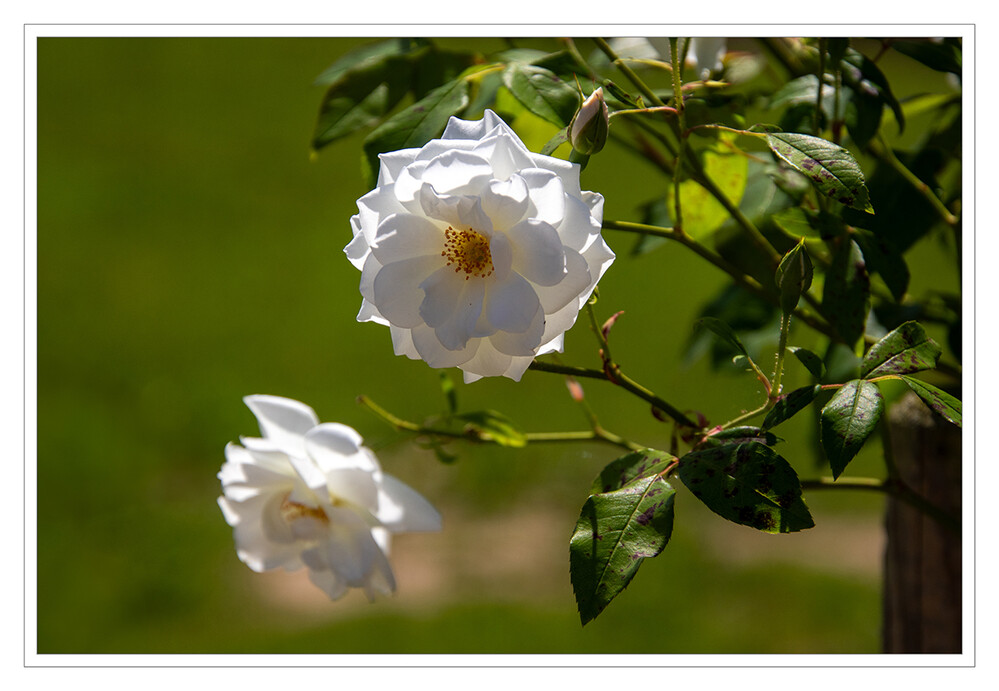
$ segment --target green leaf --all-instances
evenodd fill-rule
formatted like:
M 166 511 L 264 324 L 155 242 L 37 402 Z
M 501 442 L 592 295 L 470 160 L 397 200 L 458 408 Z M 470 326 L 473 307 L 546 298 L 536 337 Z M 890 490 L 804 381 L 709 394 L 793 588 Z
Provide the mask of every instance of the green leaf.
M 586 624 L 600 614 L 612 600 L 627 587 L 645 558 L 658 556 L 668 543 L 673 527 L 675 489 L 660 475 L 674 459 L 669 454 L 648 449 L 618 458 L 605 468 L 595 482 L 591 495 L 584 504 L 570 541 L 570 576 L 582 624 Z
M 327 86 L 337 83 L 350 71 L 362 69 L 384 62 L 389 58 L 406 55 L 421 46 L 426 45 L 426 41 L 421 39 L 398 38 L 365 45 L 346 53 L 316 78 L 315 84 Z
M 921 325 L 914 321 L 904 323 L 889 333 L 870 348 L 862 361 L 860 373 L 862 378 L 866 379 L 889 374 L 906 374 L 935 368 L 942 351 L 941 347 L 927 335 Z
M 638 109 L 643 108 L 641 97 L 637 97 L 632 95 L 610 80 L 604 80 L 602 84 L 612 97 L 616 99 L 631 108 Z
M 739 426 L 720 431 L 705 437 L 700 443 L 698 447 L 707 447 L 738 443 L 757 442 L 771 447 L 780 441 L 778 437 L 762 428 L 753 426 Z
M 524 447 L 527 443 L 527 437 L 516 425 L 513 421 L 500 413 L 489 410 L 453 415 L 454 419 L 466 422 L 470 428 L 484 438 L 493 441 L 502 446 L 513 447 Z
M 810 385 L 795 390 L 787 394 L 781 395 L 777 400 L 774 407 L 767 414 L 762 425 L 762 430 L 768 430 L 789 419 L 813 402 L 822 389 L 820 385 Z
M 851 234 L 861 249 L 867 266 L 870 272 L 879 274 L 897 302 L 901 301 L 907 292 L 910 279 L 910 272 L 903 254 L 897 250 L 891 242 L 880 234 L 859 228 L 853 228 Z
M 855 456 L 877 425 L 884 410 L 884 401 L 876 384 L 863 380 L 853 380 L 843 385 L 821 411 L 820 422 L 820 438 L 822 446 L 830 463 L 834 478 L 838 478 L 848 464 Z
M 845 229 L 842 220 L 825 211 L 816 212 L 796 206 L 781 209 L 771 217 L 777 226 L 787 234 L 793 238 L 805 237 L 827 239 L 842 235 Z
M 826 274 L 823 290 L 823 305 L 826 309 L 826 315 L 831 324 L 848 345 L 852 346 L 864 334 L 870 305 L 870 281 L 866 268 L 864 257 L 858 245 L 849 238 L 839 238 L 833 245 L 832 262 Z
M 849 49 L 843 58 L 844 67 L 853 69 L 844 69 L 844 77 L 855 93 L 862 91 L 871 94 L 875 94 L 881 101 L 892 109 L 899 127 L 899 131 L 904 130 L 905 116 L 900 103 L 892 92 L 887 78 L 876 64 L 856 50 Z
M 378 154 L 413 147 L 420 147 L 441 134 L 451 116 L 458 113 L 467 106 L 469 99 L 469 85 L 467 79 L 459 78 L 430 92 L 427 96 L 391 117 L 370 133 L 364 142 L 363 147 L 374 179 L 378 169 Z
M 962 402 L 946 392 L 923 381 L 907 376 L 899 376 L 923 401 L 929 407 L 950 422 L 962 428 Z
M 537 66 L 514 63 L 509 65 L 504 73 L 504 83 L 511 93 L 529 110 L 540 117 L 560 127 L 568 126 L 579 105 L 579 96 L 574 88 L 551 71 Z
M 813 527 L 814 522 L 802 498 L 800 482 L 796 473 L 787 461 L 767 446 L 759 443 L 730 444 L 692 452 L 680 459 L 678 473 L 685 486 L 710 509 L 727 520 L 770 533 L 794 532 Z
M 817 380 L 821 380 L 825 372 L 825 367 L 820 357 L 816 354 L 806 349 L 793 346 L 789 346 L 788 350 L 793 353 L 799 361 Z
M 335 82 L 331 83 L 323 98 L 312 141 L 312 147 L 317 151 L 336 140 L 349 135 L 358 130 L 375 124 L 400 102 L 409 90 L 409 79 L 413 66 L 404 56 L 388 55 L 375 62 L 369 60 L 351 69 L 345 70 Z
M 704 173 L 734 206 L 739 206 L 747 189 L 748 169 L 748 158 L 733 145 L 735 135 L 724 133 L 710 147 L 699 152 Z M 685 180 L 678 185 L 683 215 L 683 230 L 694 239 L 699 240 L 718 230 L 731 216 L 725 206 L 703 186 L 695 180 Z M 669 185 L 666 190 L 667 211 L 672 214 L 675 210 L 675 186 Z
M 549 156 L 561 145 L 569 141 L 569 127 L 565 127 L 557 132 L 544 146 L 539 153 L 542 155 Z
M 705 328 L 711 331 L 719 337 L 726 343 L 743 355 L 749 357 L 748 352 L 732 328 L 722 320 L 711 317 L 702 317 L 696 321 L 694 325 L 695 329 L 701 328 Z
M 962 71 L 961 62 L 961 51 L 951 43 L 936 43 L 928 41 L 893 41 L 892 48 L 899 52 L 912 58 L 936 71 L 949 72 L 960 76 Z
M 808 177 L 821 193 L 849 207 L 872 214 L 874 210 L 869 201 L 869 195 L 862 170 L 848 150 L 818 137 L 794 133 L 768 133 L 767 140 L 770 148 L 777 156 Z

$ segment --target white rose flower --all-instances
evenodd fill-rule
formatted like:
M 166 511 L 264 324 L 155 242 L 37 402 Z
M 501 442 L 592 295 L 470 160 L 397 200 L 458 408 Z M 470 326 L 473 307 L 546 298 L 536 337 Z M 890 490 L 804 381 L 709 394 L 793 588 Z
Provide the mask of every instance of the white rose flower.
M 377 594 L 391 594 L 397 586 L 388 558 L 391 533 L 441 530 L 441 516 L 424 498 L 402 482 L 382 472 L 375 454 L 365 447 L 356 430 L 338 423 L 320 423 L 312 408 L 295 400 L 273 396 L 256 395 L 243 398 L 259 422 L 263 438 L 241 438 L 242 446 L 230 442 L 225 448 L 226 460 L 218 474 L 225 495 L 217 499 L 226 520 L 233 528 L 238 557 L 256 572 L 283 567 L 291 571 L 306 565 L 311 581 L 335 601 L 352 588 L 362 588 L 372 602 Z
M 363 299 L 357 319 L 390 326 L 395 354 L 423 360 L 435 368 L 460 367 L 467 382 L 499 374 L 518 381 L 536 355 L 563 350 L 563 337 L 615 256 L 600 235 L 603 206 L 602 195 L 580 190 L 579 165 L 530 152 L 509 126 L 488 109 L 480 122 L 451 118 L 441 138 L 422 146 L 382 155 L 377 187 L 357 201 L 359 213 L 351 219 L 354 238 L 343 251 L 361 273 L 360 289 Z

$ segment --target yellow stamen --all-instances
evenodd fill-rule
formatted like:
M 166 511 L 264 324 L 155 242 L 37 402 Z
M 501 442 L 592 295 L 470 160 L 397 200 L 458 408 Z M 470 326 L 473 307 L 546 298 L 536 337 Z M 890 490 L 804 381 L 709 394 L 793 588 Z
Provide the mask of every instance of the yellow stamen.
M 462 230 L 456 230 L 450 226 L 445 230 L 445 238 L 444 249 L 440 254 L 447 259 L 447 266 L 454 266 L 456 274 L 464 270 L 466 274 L 465 281 L 472 276 L 483 278 L 492 274 L 494 270 L 492 262 L 488 239 L 474 229 Z
M 315 519 L 323 523 L 328 523 L 329 519 L 325 512 L 320 507 L 311 507 L 298 502 L 291 501 L 289 497 L 286 496 L 280 507 L 280 512 L 283 519 L 289 524 L 300 518 L 307 517 Z

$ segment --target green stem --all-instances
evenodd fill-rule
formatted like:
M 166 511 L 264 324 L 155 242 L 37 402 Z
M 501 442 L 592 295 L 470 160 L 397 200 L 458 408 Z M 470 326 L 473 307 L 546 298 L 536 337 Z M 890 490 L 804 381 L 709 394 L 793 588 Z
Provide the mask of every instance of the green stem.
M 817 77 L 818 81 L 817 95 L 813 117 L 814 123 L 813 128 L 815 136 L 821 136 L 822 95 L 824 82 L 825 63 L 826 51 L 826 38 L 819 38 L 819 60 Z
M 366 396 L 359 396 L 357 402 L 363 405 L 394 427 L 399 430 L 421 435 L 458 439 L 473 442 L 486 443 L 495 442 L 491 437 L 471 431 L 457 431 L 425 426 L 399 418 L 375 403 Z M 588 441 L 601 441 L 632 450 L 636 450 L 642 447 L 596 425 L 592 430 L 577 431 L 526 433 L 525 436 L 528 443 L 556 443 Z
M 810 480 L 801 480 L 801 490 L 866 490 L 882 492 L 907 503 L 918 511 L 936 521 L 944 528 L 956 534 L 960 534 L 961 530 L 960 520 L 952 516 L 929 502 L 902 482 L 889 480 L 884 481 L 871 478 L 840 478 L 836 480 L 829 477 Z
M 766 291 L 755 278 L 743 272 L 719 255 L 713 252 L 685 234 L 678 233 L 674 229 L 640 223 L 605 219 L 602 225 L 603 229 L 649 235 L 666 238 L 678 242 L 726 273 L 741 287 L 774 305 L 779 306 L 779 298 L 775 293 Z M 811 312 L 799 307 L 794 311 L 794 316 L 815 330 L 835 340 L 841 341 L 830 325 L 820 320 Z
M 790 313 L 782 311 L 780 327 L 779 341 L 777 352 L 775 369 L 773 379 L 772 388 L 769 395 L 771 399 L 775 399 L 781 394 L 781 384 L 783 373 L 785 357 L 790 326 Z
M 872 139 L 868 145 L 868 149 L 879 159 L 890 166 L 920 194 L 928 201 L 944 222 L 951 226 L 957 225 L 958 219 L 934 193 L 927 184 L 922 181 L 899 160 L 880 132 L 876 138 Z
M 614 383 L 649 403 L 682 425 L 696 429 L 698 425 L 673 406 L 643 386 L 624 374 L 616 363 L 611 363 L 612 374 L 603 371 L 563 365 L 534 360 L 529 367 L 531 370 L 597 379 Z
M 674 191 L 674 229 L 677 233 L 687 235 L 683 230 L 680 184 L 682 179 L 683 161 L 688 149 L 687 142 L 688 135 L 686 131 L 685 112 L 682 90 L 682 69 L 678 52 L 678 39 L 674 37 L 669 38 L 672 69 L 672 79 L 674 95 L 674 102 L 678 123 L 680 142 L 680 149 L 677 156 L 675 169 L 673 173 Z
M 660 106 L 666 105 L 624 61 L 618 56 L 604 39 L 599 37 L 594 37 L 593 40 L 597 46 L 608 58 L 642 94 L 647 99 L 655 105 Z

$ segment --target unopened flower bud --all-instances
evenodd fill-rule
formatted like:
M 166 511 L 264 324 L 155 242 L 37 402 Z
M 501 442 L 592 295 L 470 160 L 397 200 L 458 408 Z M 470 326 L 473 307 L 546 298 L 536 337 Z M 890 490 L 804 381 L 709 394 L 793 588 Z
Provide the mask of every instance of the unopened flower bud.
M 797 245 L 785 254 L 780 263 L 775 276 L 775 282 L 780 291 L 780 300 L 782 311 L 789 313 L 793 312 L 802 294 L 808 290 L 812 282 L 813 268 L 802 238 Z
M 609 124 L 609 112 L 603 96 L 602 86 L 595 90 L 582 104 L 570 124 L 570 132 L 569 139 L 574 149 L 582 154 L 589 155 L 599 152 L 604 146 L 607 140 Z

